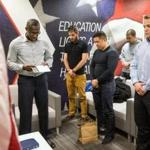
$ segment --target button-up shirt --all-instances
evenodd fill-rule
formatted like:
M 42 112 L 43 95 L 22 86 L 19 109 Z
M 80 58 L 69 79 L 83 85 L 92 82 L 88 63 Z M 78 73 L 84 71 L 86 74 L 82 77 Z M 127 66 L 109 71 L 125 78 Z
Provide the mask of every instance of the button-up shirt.
M 37 76 L 41 74 L 42 73 L 37 73 L 31 72 L 24 70 L 23 69 L 23 65 L 36 65 L 34 66 L 40 65 L 44 63 L 47 63 L 51 68 L 52 62 L 52 57 L 50 52 L 50 48 L 47 42 L 42 40 L 38 39 L 35 41 L 30 41 L 24 36 L 19 36 L 10 43 L 7 59 L 9 69 L 15 71 L 21 75 L 30 76 Z
M 128 42 L 125 44 L 124 45 L 122 48 L 121 53 L 119 57 L 120 59 L 124 61 L 129 63 L 130 64 L 133 59 L 136 48 L 141 41 L 139 40 L 138 39 L 135 43 L 131 44 Z M 126 68 L 123 68 L 123 72 L 130 72 L 130 70 Z
M 145 40 L 138 45 L 136 50 L 135 53 L 133 60 L 131 64 L 130 71 L 131 79 L 134 85 L 137 82 L 142 82 L 144 84 L 144 88 L 145 92 L 148 91 L 150 91 L 150 41 L 146 40 Z

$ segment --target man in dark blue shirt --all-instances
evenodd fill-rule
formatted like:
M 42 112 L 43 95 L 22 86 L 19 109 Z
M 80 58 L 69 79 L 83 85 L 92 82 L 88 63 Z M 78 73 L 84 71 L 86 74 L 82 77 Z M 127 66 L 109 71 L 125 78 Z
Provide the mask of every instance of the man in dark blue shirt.
M 92 79 L 92 81 L 93 91 L 92 91 L 95 104 L 96 114 L 97 112 L 97 118 L 98 130 L 100 133 L 100 126 L 104 126 L 106 130 L 105 137 L 102 142 L 102 144 L 106 144 L 112 141 L 114 137 L 114 128 L 115 120 L 113 106 L 113 97 L 115 90 L 114 72 L 118 61 L 118 55 L 116 51 L 108 44 L 106 34 L 102 31 L 100 31 L 93 36 L 93 40 L 94 42 L 97 47 L 97 49 L 94 54 L 92 59 L 90 68 Z

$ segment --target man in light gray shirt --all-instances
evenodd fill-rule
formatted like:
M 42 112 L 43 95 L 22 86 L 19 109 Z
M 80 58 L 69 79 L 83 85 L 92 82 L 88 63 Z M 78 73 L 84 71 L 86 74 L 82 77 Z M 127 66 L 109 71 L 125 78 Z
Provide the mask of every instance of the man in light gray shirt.
M 29 19 L 26 25 L 26 33 L 24 36 L 20 36 L 15 39 L 10 43 L 8 55 L 7 60 L 9 69 L 16 71 L 19 75 L 18 84 L 18 101 L 19 105 L 20 115 L 19 134 L 31 133 L 31 129 L 32 111 L 33 97 L 35 97 L 35 101 L 37 106 L 39 117 L 39 125 L 41 134 L 46 138 L 47 138 L 48 132 L 48 87 L 47 74 L 45 73 L 35 73 L 33 70 L 34 67 L 38 65 L 46 65 L 51 66 L 52 56 L 51 58 L 50 48 L 47 42 L 44 41 L 39 39 L 38 36 L 40 33 L 40 26 L 39 22 L 35 19 Z M 51 143 L 51 146 L 54 147 L 54 143 Z
M 146 39 L 142 42 L 140 43 L 136 49 L 135 55 L 131 64 L 130 71 L 131 79 L 135 88 L 135 99 L 134 103 L 135 119 L 136 124 L 138 128 L 137 141 L 137 150 L 149 150 L 150 148 L 150 15 L 145 15 L 144 18 L 143 22 L 144 28 L 145 37 Z
M 130 69 L 129 69 L 131 61 L 133 60 L 133 58 L 135 51 L 136 47 L 140 42 L 141 41 L 136 38 L 136 34 L 135 30 L 131 29 L 129 29 L 126 33 L 126 35 L 127 43 L 123 45 L 120 56 L 121 61 L 123 66 L 124 66 L 122 72 L 122 76 L 126 78 L 127 79 L 131 78 L 130 77 Z

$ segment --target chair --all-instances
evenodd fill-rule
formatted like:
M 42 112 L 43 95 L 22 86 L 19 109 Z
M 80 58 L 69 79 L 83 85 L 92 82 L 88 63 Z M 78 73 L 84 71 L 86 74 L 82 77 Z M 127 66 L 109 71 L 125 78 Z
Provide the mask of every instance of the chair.
M 48 91 L 48 110 L 49 116 L 48 127 L 49 129 L 56 128 L 56 131 L 58 135 L 59 133 L 59 128 L 61 125 L 61 96 L 49 90 Z M 9 85 L 11 100 L 12 98 L 12 102 L 14 105 L 14 112 L 17 126 L 19 126 L 20 112 L 19 113 L 18 100 L 18 87 L 15 83 L 15 85 Z M 37 131 L 39 128 L 38 117 L 38 113 L 36 105 L 34 100 L 33 99 L 32 116 L 32 129 L 33 131 Z

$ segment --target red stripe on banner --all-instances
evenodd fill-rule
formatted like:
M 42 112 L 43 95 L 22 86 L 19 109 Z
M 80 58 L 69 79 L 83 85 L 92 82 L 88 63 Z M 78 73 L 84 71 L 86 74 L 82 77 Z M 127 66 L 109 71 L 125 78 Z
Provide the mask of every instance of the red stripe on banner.
M 141 23 L 143 19 L 143 15 L 146 14 L 150 14 L 150 8 L 149 10 L 150 5 L 150 1 L 148 0 L 116 0 L 115 10 L 113 15 L 110 19 L 110 20 L 114 19 L 127 18 L 137 21 Z
M 14 123 L 12 117 L 12 112 L 10 112 L 11 126 L 12 131 L 10 140 L 9 149 L 10 150 L 20 150 L 20 148 L 21 150 L 20 145 L 18 141 L 16 133 L 16 129 L 14 125 Z
M 0 4 L 2 7 L 2 8 L 4 11 L 9 20 L 13 26 L 19 36 L 21 34 L 18 29 L 15 23 L 9 14 L 6 8 L 2 2 L 1 0 L 0 0 Z
M 121 60 L 119 60 L 114 73 L 115 76 L 120 76 L 122 72 L 123 66 Z
M 9 111 L 11 126 L 11 130 L 12 130 L 10 139 L 9 148 L 8 150 L 19 150 L 21 149 L 20 146 L 19 142 L 17 137 L 15 123 L 13 122 L 15 122 L 13 118 L 12 109 L 10 94 L 10 92 L 8 89 L 9 95 L 9 102 L 10 106 L 9 107 L 10 113 Z M 0 0 L 0 4 L 5 13 L 12 25 L 16 31 L 19 36 L 20 34 L 20 33 L 15 23 L 9 14 L 6 8 L 2 2 L 1 0 Z M 14 79 L 16 82 L 17 76 L 17 74 Z
M 2 7 L 2 8 L 4 11 L 9 20 L 14 28 L 18 35 L 21 35 L 21 33 L 20 33 L 18 28 L 17 27 L 15 23 L 9 14 L 6 8 L 2 2 L 1 0 L 0 0 L 0 4 Z M 12 82 L 12 84 L 16 84 L 16 83 L 18 79 L 18 75 L 16 74 Z
M 16 74 L 12 82 L 12 84 L 16 84 L 18 79 L 18 74 Z
M 9 105 L 10 103 L 9 108 L 10 111 L 9 111 L 11 126 L 11 130 L 12 130 L 10 139 L 9 148 L 8 150 L 21 150 L 20 144 L 17 137 L 18 136 L 17 133 L 15 125 L 15 119 L 12 117 L 14 117 L 12 111 L 12 104 L 11 100 L 10 91 L 8 87 L 9 101 Z

